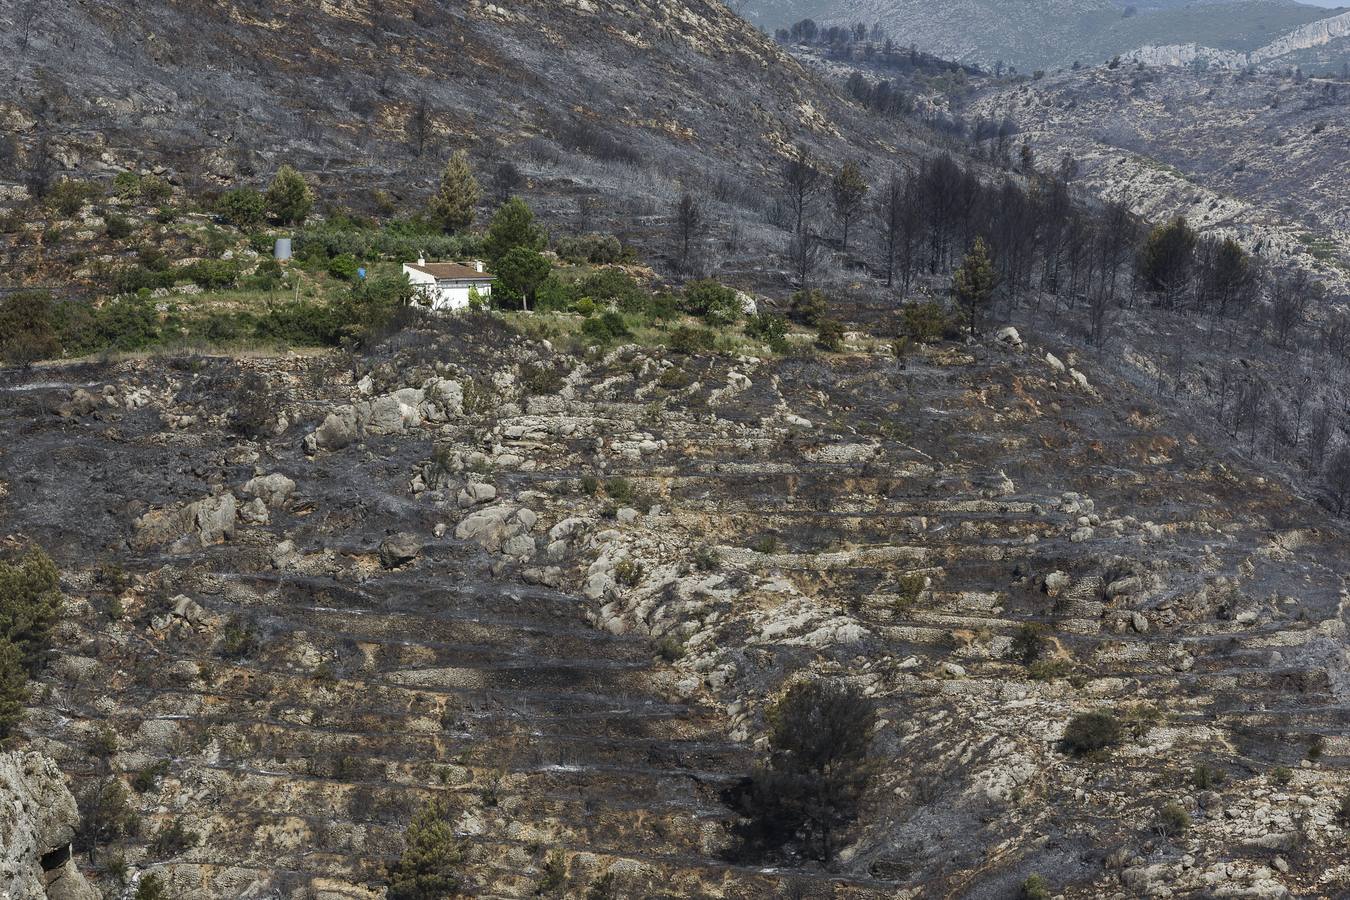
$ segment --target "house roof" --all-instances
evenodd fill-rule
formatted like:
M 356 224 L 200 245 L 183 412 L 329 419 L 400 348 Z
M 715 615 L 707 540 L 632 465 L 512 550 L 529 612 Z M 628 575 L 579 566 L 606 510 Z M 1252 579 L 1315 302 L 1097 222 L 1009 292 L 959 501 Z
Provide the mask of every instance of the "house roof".
M 489 282 L 493 280 L 493 276 L 487 272 L 479 272 L 472 267 L 458 263 L 406 263 L 408 268 L 430 275 L 439 280 L 456 280 Z

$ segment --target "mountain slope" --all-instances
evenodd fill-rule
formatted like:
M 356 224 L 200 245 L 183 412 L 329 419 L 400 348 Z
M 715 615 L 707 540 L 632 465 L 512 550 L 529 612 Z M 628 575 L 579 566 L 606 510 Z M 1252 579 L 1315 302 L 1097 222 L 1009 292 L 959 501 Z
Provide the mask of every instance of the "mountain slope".
M 949 3 L 926 0 L 838 0 L 825 4 L 781 4 L 766 0 L 755 7 L 760 21 L 782 24 L 809 14 L 826 23 L 880 23 L 901 46 L 916 43 L 922 49 L 953 59 L 990 66 L 999 60 L 1025 71 L 1067 66 L 1074 62 L 1095 63 L 1142 46 L 1191 43 L 1234 51 L 1252 51 L 1299 27 L 1333 16 L 1335 12 L 1284 0 L 1222 0 L 1218 2 L 1148 6 L 1140 3 L 1136 11 L 1126 13 L 1125 4 L 1107 0 L 1052 0 L 1048 2 L 1010 3 L 987 0 L 959 0 Z
M 341 192 L 356 175 L 365 186 L 380 184 L 398 195 L 416 196 L 437 173 L 437 158 L 452 148 L 466 148 L 488 168 L 501 159 L 533 159 L 558 181 L 574 177 L 602 187 L 626 181 L 625 194 L 641 194 L 645 177 L 665 184 L 681 177 L 754 183 L 777 168 L 777 152 L 799 139 L 837 156 L 846 143 L 853 153 L 888 155 L 914 145 L 913 134 L 880 129 L 717 2 L 648 0 L 498 5 L 421 0 L 308 7 L 186 0 L 132 6 L 108 0 L 62 6 L 26 20 L 23 6 L 6 5 L 0 23 L 17 52 L 0 55 L 0 76 L 15 87 L 0 104 L 0 116 L 18 141 L 7 174 L 18 181 L 44 137 L 59 168 L 98 173 L 125 165 L 165 165 L 214 187 L 271 172 L 279 160 L 293 162 Z M 625 169 L 645 172 L 643 179 L 624 178 Z M 750 168 L 728 164 L 739 159 L 759 161 Z

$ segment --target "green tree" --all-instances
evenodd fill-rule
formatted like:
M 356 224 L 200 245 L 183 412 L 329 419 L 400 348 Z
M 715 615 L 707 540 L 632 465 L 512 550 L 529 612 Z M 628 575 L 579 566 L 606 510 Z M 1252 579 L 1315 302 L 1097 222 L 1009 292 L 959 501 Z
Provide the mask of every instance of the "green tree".
M 813 681 L 795 684 L 769 712 L 769 763 L 753 774 L 741 804 L 750 821 L 744 833 L 748 843 L 766 848 L 780 846 L 798 836 L 803 839 L 806 854 L 826 862 L 834 855 L 837 832 L 855 820 L 873 768 L 868 756 L 876 714 L 874 703 L 855 688 L 824 681 Z
M 274 220 L 283 225 L 301 225 L 314 205 L 314 192 L 304 177 L 290 165 L 283 165 L 278 170 L 266 192 L 266 206 Z
M 847 161 L 833 178 L 831 186 L 831 194 L 835 215 L 839 219 L 842 230 L 842 249 L 847 252 L 851 224 L 856 218 L 863 205 L 868 192 L 868 186 L 857 164 L 852 161 Z
M 512 197 L 498 209 L 490 225 L 483 244 L 485 254 L 495 262 L 517 247 L 535 251 L 542 251 L 547 243 L 547 237 L 543 230 L 536 224 L 533 212 L 523 200 Z
M 433 219 L 440 228 L 447 233 L 461 232 L 471 226 L 475 217 L 477 204 L 481 196 L 481 190 L 472 170 L 466 153 L 460 150 L 450 158 L 442 172 L 439 186 L 430 203 L 430 211 Z
M 1140 253 L 1139 264 L 1140 273 L 1148 287 L 1161 295 L 1168 305 L 1175 304 L 1183 292 L 1191 271 L 1198 236 L 1183 217 L 1177 217 L 1170 223 L 1158 226 L 1153 229 Z
M 447 808 L 441 802 L 433 801 L 422 808 L 412 820 L 405 835 L 405 849 L 400 859 L 390 870 L 388 900 L 443 900 L 456 892 L 461 884 L 462 849 L 449 820 Z
M 9 737 L 22 719 L 25 704 L 28 696 L 27 685 L 28 675 L 23 663 L 22 653 L 13 643 L 0 637 L 0 742 Z
M 989 256 L 988 248 L 983 238 L 978 238 L 953 276 L 952 288 L 953 294 L 958 303 L 966 312 L 971 336 L 977 336 L 979 332 L 979 318 L 984 309 L 991 303 L 997 280 L 997 276 Z
M 0 638 L 13 644 L 20 654 L 22 666 L 29 675 L 36 675 L 45 660 L 51 644 L 51 633 L 59 619 L 62 603 L 59 587 L 59 573 L 54 563 L 43 551 L 34 549 L 28 552 L 15 563 L 0 562 Z
M 1255 280 L 1248 254 L 1231 238 L 1225 238 L 1215 253 L 1213 264 L 1208 274 L 1206 289 L 1217 309 L 1218 316 L 1225 316 L 1231 307 L 1243 307 Z
M 496 262 L 496 279 L 493 290 L 493 299 L 499 303 L 519 303 L 522 310 L 530 308 L 534 303 L 537 290 L 551 272 L 551 265 L 539 252 L 517 245 Z
M 249 229 L 257 227 L 265 221 L 268 201 L 258 190 L 250 187 L 232 189 L 221 195 L 216 205 L 216 211 L 226 222 L 240 229 Z

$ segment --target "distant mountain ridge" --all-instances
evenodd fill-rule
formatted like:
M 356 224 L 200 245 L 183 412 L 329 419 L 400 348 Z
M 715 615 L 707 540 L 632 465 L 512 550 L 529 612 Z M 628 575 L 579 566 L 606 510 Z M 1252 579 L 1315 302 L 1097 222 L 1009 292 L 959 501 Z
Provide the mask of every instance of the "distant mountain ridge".
M 1301 63 L 1297 56 L 1303 52 L 1331 47 L 1341 55 L 1350 55 L 1350 12 L 1299 27 L 1264 46 L 1246 53 L 1194 44 L 1150 46 L 1143 47 L 1126 54 L 1126 58 L 1154 65 L 1187 65 L 1200 62 L 1232 68 Z
M 742 12 L 769 30 L 806 16 L 824 24 L 879 23 L 899 45 L 912 44 L 943 57 L 990 66 L 1001 61 L 1024 71 L 1097 63 L 1118 55 L 1149 57 L 1156 48 L 1196 47 L 1194 58 L 1245 60 L 1246 54 L 1261 53 L 1262 60 L 1274 62 L 1311 47 L 1326 46 L 1341 40 L 1346 10 L 1325 9 L 1287 0 L 1210 0 L 1198 3 L 1160 2 L 1127 4 L 1124 0 L 1048 0 L 1015 4 L 999 0 L 746 0 Z M 1158 58 L 1186 59 L 1187 52 L 1167 49 Z M 1309 61 L 1324 66 L 1337 65 L 1338 59 Z

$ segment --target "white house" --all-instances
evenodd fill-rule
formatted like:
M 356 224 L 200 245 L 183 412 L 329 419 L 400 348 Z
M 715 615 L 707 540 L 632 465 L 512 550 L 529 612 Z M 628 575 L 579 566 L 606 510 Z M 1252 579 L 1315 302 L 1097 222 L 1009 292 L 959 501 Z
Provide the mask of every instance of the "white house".
M 429 263 L 422 257 L 414 263 L 404 263 L 403 269 L 415 291 L 419 293 L 433 310 L 451 310 L 467 308 L 470 301 L 470 292 L 475 289 L 485 301 L 490 297 L 493 276 L 485 270 L 483 263 L 477 260 L 467 264 L 449 262 Z

